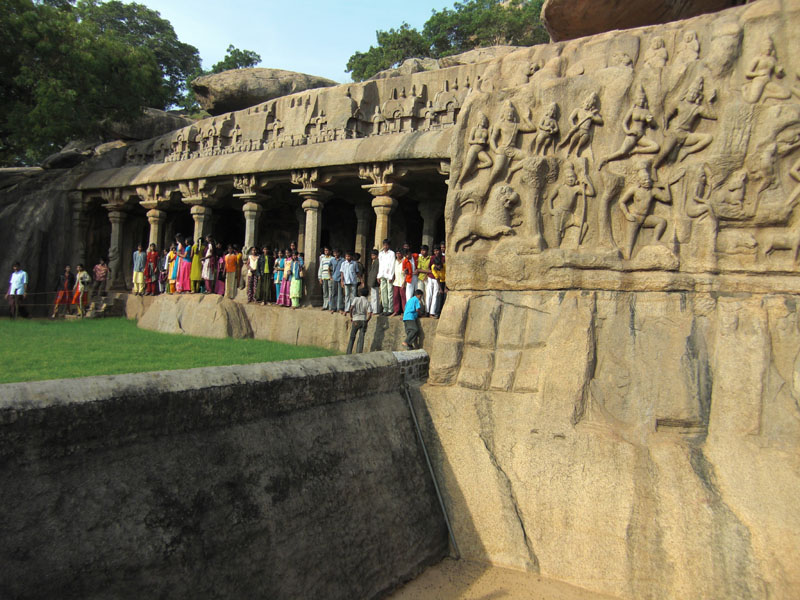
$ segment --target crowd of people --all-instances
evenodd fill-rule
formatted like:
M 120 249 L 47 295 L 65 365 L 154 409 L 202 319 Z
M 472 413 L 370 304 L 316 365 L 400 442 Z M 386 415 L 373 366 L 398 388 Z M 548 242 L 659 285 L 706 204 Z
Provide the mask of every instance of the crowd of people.
M 407 335 L 404 345 L 411 348 L 418 342 L 419 317 L 438 318 L 447 294 L 444 242 L 432 248 L 424 245 L 414 253 L 407 242 L 395 250 L 390 249 L 390 241 L 385 239 L 380 250 L 373 249 L 368 270 L 359 253 L 324 247 L 318 259 L 317 276 L 323 295 L 322 310 L 350 315 L 352 325 L 348 354 L 358 336 L 357 352 L 361 352 L 367 324 L 373 315 L 402 316 Z M 244 253 L 235 244 L 225 247 L 210 236 L 194 241 L 178 234 L 170 247 L 159 251 L 153 243 L 146 250 L 139 244 L 133 254 L 133 293 L 140 296 L 167 294 L 218 294 L 233 299 L 240 290 L 246 290 L 247 302 L 299 308 L 305 293 L 305 259 L 293 241 L 285 250 L 253 247 Z M 55 284 L 55 297 L 51 318 L 56 318 L 62 310 L 74 308 L 79 316 L 83 317 L 90 302 L 104 296 L 111 272 L 104 259 L 100 259 L 90 274 L 80 263 L 74 272 L 68 264 Z M 12 317 L 16 317 L 27 294 L 28 274 L 15 262 L 6 297 L 10 306 Z

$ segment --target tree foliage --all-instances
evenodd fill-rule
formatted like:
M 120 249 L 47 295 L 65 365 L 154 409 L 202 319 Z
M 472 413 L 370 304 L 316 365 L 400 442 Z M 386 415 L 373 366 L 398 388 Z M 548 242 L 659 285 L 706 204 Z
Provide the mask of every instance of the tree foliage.
M 30 0 L 4 0 L 0 5 L 0 30 L 4 41 L 0 59 L 0 164 L 29 164 L 56 150 L 70 139 L 90 137 L 98 133 L 102 119 L 131 120 L 153 99 L 163 97 L 161 71 L 153 53 L 144 48 L 132 47 L 117 35 L 104 33 L 94 22 L 80 19 L 68 4 L 36 4 Z
M 367 52 L 355 52 L 348 61 L 346 71 L 351 73 L 353 81 L 362 81 L 382 70 L 394 67 L 409 58 L 438 58 L 468 51 L 478 47 L 498 45 L 511 45 L 526 46 L 547 42 L 549 37 L 540 20 L 541 7 L 545 0 L 469 0 L 463 3 L 457 1 L 452 9 L 434 10 L 420 32 L 405 23 L 399 28 L 376 32 L 378 46 L 371 46 Z
M 223 71 L 237 69 L 254 67 L 262 61 L 260 55 L 253 51 L 247 50 L 240 50 L 233 45 L 229 45 L 225 56 L 221 61 L 214 64 L 209 73 L 219 73 Z

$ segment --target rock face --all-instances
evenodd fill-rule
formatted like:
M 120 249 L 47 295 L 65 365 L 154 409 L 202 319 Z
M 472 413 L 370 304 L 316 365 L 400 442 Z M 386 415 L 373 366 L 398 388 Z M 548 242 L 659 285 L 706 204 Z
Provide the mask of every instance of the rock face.
M 242 305 L 216 294 L 196 295 L 190 298 L 185 298 L 178 295 L 160 295 L 143 314 L 138 323 L 141 328 L 168 333 L 183 333 L 191 335 L 215 338 L 253 338 L 253 332 Z
M 437 70 L 456 66 L 477 64 L 500 58 L 521 48 L 509 46 L 480 47 L 464 53 L 439 59 L 427 58 L 409 58 L 396 68 L 384 70 L 371 77 L 370 80 L 384 79 L 411 75 L 415 73 Z
M 542 9 L 542 19 L 553 41 L 562 41 L 596 34 L 617 29 L 624 29 L 679 20 L 721 10 L 744 2 L 735 0 L 551 0 L 546 0 Z
M 278 69 L 258 68 L 249 68 L 225 71 L 220 73 L 202 76 L 191 82 L 191 86 L 201 106 L 212 115 L 243 109 L 276 98 L 294 93 L 312 89 L 337 85 L 334 81 L 320 77 Z
M 796 511 L 800 484 L 800 417 L 797 372 L 800 356 L 798 296 L 716 297 L 707 293 L 545 292 L 452 293 L 445 307 L 432 354 L 430 385 L 424 388 L 430 438 L 434 445 L 459 548 L 463 556 L 527 570 L 623 598 L 793 598 L 796 592 L 797 568 L 793 560 L 800 548 L 800 511 Z

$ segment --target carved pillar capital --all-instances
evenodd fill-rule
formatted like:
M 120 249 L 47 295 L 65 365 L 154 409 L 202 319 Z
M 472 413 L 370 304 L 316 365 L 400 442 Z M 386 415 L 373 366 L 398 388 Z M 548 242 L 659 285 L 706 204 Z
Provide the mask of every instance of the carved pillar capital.
M 212 206 L 216 201 L 220 192 L 217 185 L 210 183 L 208 179 L 201 178 L 178 183 L 178 188 L 181 194 L 183 203 L 192 206 Z
M 170 195 L 174 188 L 158 183 L 156 184 L 149 184 L 136 187 L 136 194 L 139 199 L 139 204 L 146 209 L 155 209 L 169 201 Z

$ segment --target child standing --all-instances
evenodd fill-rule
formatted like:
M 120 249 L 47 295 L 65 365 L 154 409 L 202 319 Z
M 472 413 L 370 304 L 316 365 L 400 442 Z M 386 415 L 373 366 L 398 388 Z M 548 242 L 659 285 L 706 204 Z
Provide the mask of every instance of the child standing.
M 257 289 L 259 280 L 259 254 L 257 248 L 254 246 L 250 248 L 246 265 L 247 273 L 246 272 L 247 282 L 247 300 L 249 304 L 255 302 Z
M 159 269 L 158 265 L 159 257 L 155 244 L 150 244 L 146 257 L 145 275 L 146 295 L 157 295 L 157 284 L 159 277 Z
M 303 263 L 297 251 L 295 251 L 292 260 L 292 268 L 290 288 L 290 295 L 292 308 L 299 308 L 303 289 L 303 282 L 304 268 Z
M 283 251 L 278 250 L 275 258 L 273 267 L 274 273 L 274 280 L 276 304 L 279 304 L 280 296 L 280 290 L 283 279 L 285 262 L 283 255 Z

